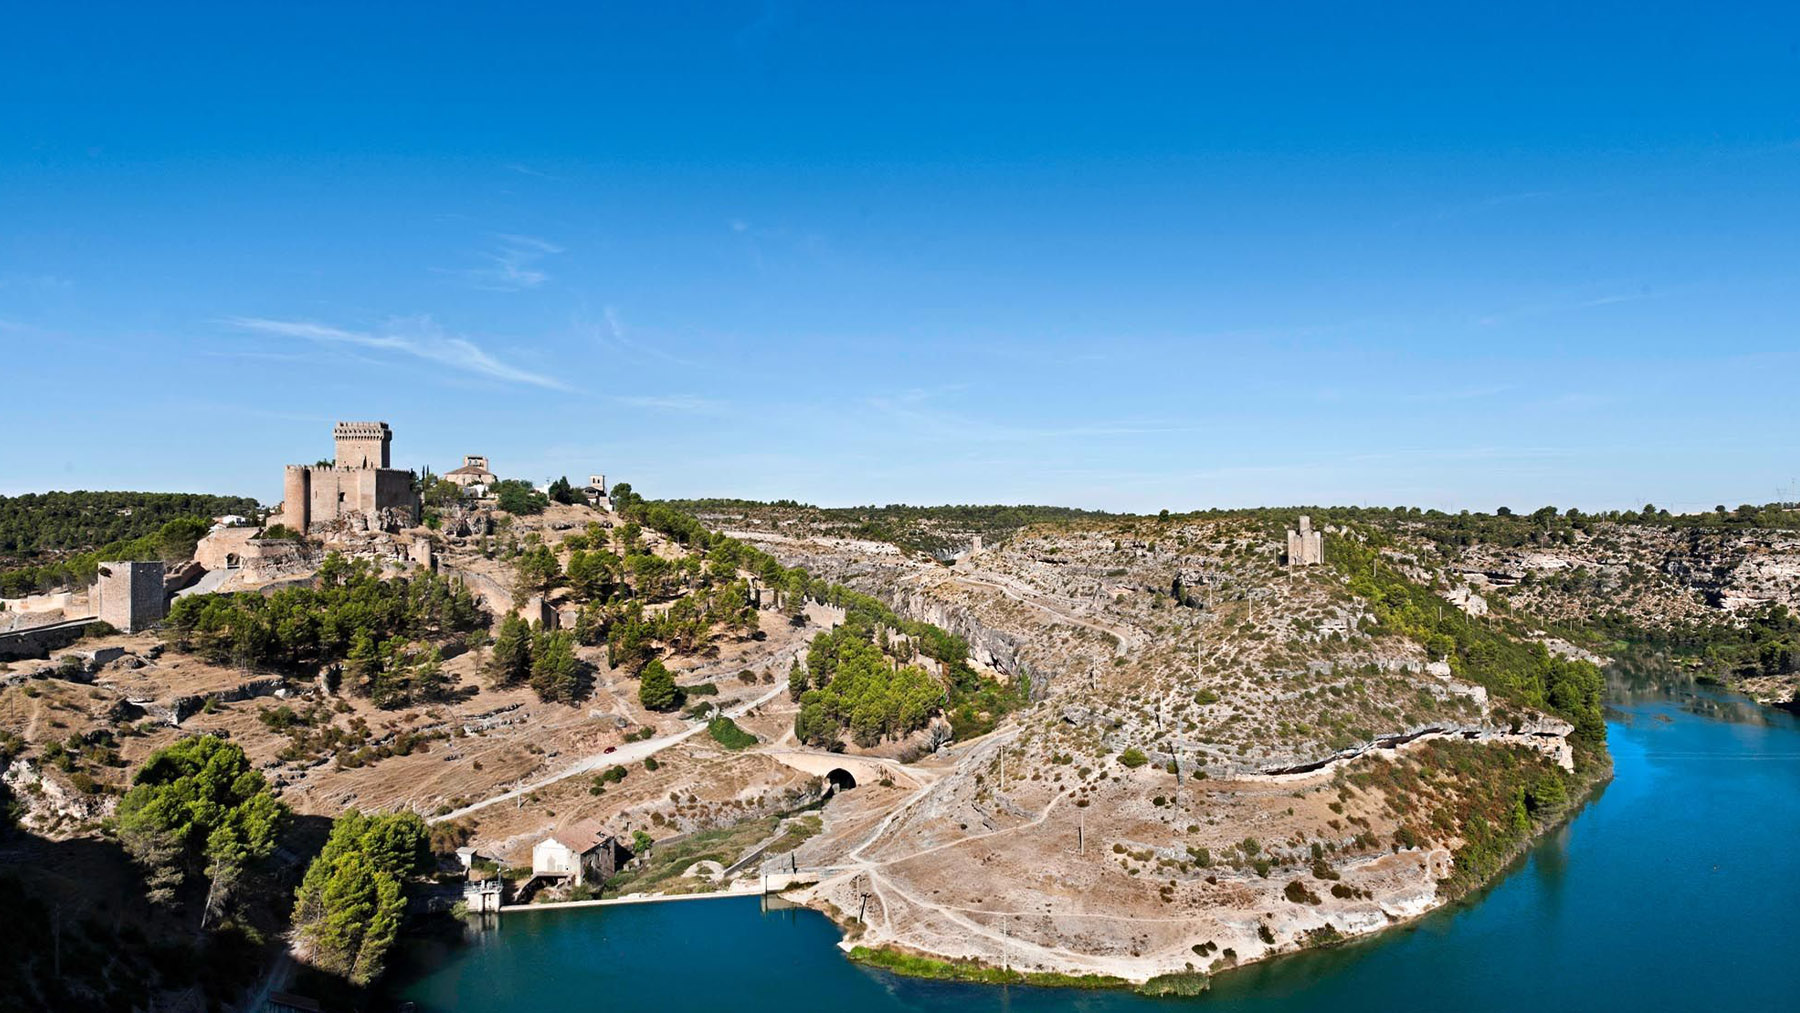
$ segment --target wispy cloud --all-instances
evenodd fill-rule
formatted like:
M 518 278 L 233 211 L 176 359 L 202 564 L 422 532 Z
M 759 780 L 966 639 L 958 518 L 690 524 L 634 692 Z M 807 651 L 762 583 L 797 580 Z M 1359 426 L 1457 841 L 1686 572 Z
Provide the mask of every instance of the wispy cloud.
M 703 364 L 670 352 L 653 344 L 636 340 L 630 333 L 618 308 L 608 304 L 603 309 L 600 320 L 596 321 L 585 311 L 575 316 L 572 327 L 578 332 L 584 334 L 596 344 L 610 352 L 642 360 L 655 359 L 679 366 L 695 367 Z
M 728 406 L 725 402 L 687 394 L 622 396 L 612 398 L 615 402 L 628 407 L 691 414 L 722 414 Z
M 1399 218 L 1390 224 L 1396 228 L 1429 223 L 1443 223 L 1467 217 L 1484 215 L 1495 210 L 1540 202 L 1565 196 L 1567 192 L 1558 190 L 1523 190 L 1497 194 L 1470 200 L 1462 200 L 1433 207 L 1422 207 Z
M 504 382 L 567 391 L 573 389 L 560 380 L 502 362 L 466 338 L 447 334 L 426 316 L 395 322 L 378 333 L 353 331 L 306 321 L 288 321 L 234 316 L 223 321 L 230 326 L 255 333 L 303 340 L 315 343 L 387 352 L 433 362 L 451 369 Z
M 1525 304 L 1501 311 L 1478 317 L 1476 323 L 1487 328 L 1519 318 L 1602 307 L 1657 298 L 1657 294 L 1647 291 L 1614 293 L 1594 297 L 1561 301 L 1549 301 Z
M 799 257 L 812 261 L 832 259 L 831 243 L 825 233 L 793 228 L 781 225 L 767 226 L 741 218 L 732 218 L 725 223 L 730 231 L 749 253 L 752 264 L 759 270 L 767 268 L 770 258 Z
M 557 180 L 556 176 L 543 172 L 521 163 L 505 163 L 502 167 L 507 170 L 522 175 L 551 180 Z
M 463 278 L 478 288 L 491 291 L 513 292 L 538 288 L 551 279 L 549 274 L 540 264 L 548 256 L 565 252 L 565 248 L 541 238 L 516 234 L 499 234 L 494 237 L 497 242 L 495 249 L 478 255 L 487 263 L 480 267 L 436 270 Z

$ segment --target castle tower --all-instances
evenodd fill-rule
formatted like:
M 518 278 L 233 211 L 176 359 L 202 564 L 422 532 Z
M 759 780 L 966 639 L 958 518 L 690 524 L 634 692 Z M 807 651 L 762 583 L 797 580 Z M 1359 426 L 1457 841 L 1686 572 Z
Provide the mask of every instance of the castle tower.
M 283 524 L 290 530 L 301 533 L 306 533 L 310 521 L 311 471 L 308 467 L 300 465 L 288 465 L 285 469 L 284 479 Z
M 1287 532 L 1287 561 L 1289 566 L 1303 566 L 1323 564 L 1322 532 L 1314 531 L 1311 526 L 1309 516 L 1301 515 L 1298 519 L 1298 532 L 1290 528 Z
M 336 457 L 333 465 L 289 465 L 284 473 L 282 523 L 296 532 L 310 534 L 341 521 L 353 520 L 364 530 L 395 530 L 415 522 L 420 516 L 420 498 L 413 488 L 414 476 L 408 470 L 390 467 L 391 430 L 385 422 L 337 422 L 333 429 Z
M 376 468 L 390 468 L 390 446 L 392 434 L 386 422 L 340 422 L 334 428 L 337 467 L 353 469 Z
M 97 603 L 97 617 L 118 629 L 130 633 L 140 632 L 161 621 L 166 614 L 166 601 L 164 589 L 164 564 L 160 561 L 100 562 L 93 596 Z

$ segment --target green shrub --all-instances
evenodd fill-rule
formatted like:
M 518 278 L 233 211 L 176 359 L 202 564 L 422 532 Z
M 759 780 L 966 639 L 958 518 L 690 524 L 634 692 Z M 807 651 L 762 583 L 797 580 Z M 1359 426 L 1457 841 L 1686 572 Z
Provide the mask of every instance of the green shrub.
M 1136 769 L 1143 766 L 1148 762 L 1148 758 L 1138 747 L 1129 747 L 1118 755 L 1118 761 L 1128 768 Z
M 1204 972 L 1193 971 L 1169 973 L 1155 976 L 1135 988 L 1139 995 L 1159 997 L 1189 997 L 1201 995 L 1210 988 L 1210 977 Z M 1197 953 L 1201 947 L 1195 947 Z
M 1313 892 L 1300 880 L 1293 880 L 1284 889 L 1284 895 L 1290 902 L 1303 904 L 1318 905 L 1323 899 Z
M 726 748 L 734 751 L 743 749 L 755 744 L 759 741 L 755 735 L 741 729 L 730 717 L 720 716 L 708 722 L 708 732 L 715 741 Z

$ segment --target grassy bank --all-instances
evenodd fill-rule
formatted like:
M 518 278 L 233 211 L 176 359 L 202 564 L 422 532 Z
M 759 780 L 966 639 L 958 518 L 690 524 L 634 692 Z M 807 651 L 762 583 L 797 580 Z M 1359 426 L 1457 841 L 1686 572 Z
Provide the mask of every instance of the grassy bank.
M 769 815 L 698 833 L 679 842 L 655 845 L 636 862 L 605 882 L 602 896 L 616 897 L 631 893 L 654 893 L 672 895 L 717 891 L 723 885 L 703 877 L 689 878 L 683 876 L 684 871 L 697 862 L 712 861 L 727 869 L 754 847 L 774 834 L 786 815 Z M 815 814 L 809 814 L 791 822 L 765 853 L 772 856 L 791 851 L 821 830 L 822 820 Z
M 1022 984 L 1049 987 L 1092 989 L 1131 987 L 1131 983 L 1121 978 L 1102 975 L 1073 975 L 1051 972 L 1027 972 L 994 967 L 971 961 L 947 961 L 905 953 L 884 947 L 878 948 L 856 946 L 849 952 L 850 959 L 856 962 L 907 976 L 934 980 L 955 981 L 985 984 Z
M 1210 986 L 1210 977 L 1202 972 L 1180 972 L 1158 975 L 1137 986 L 1125 979 L 1108 975 L 1074 975 L 1057 972 L 1032 972 L 998 968 L 972 961 L 949 961 L 906 953 L 886 947 L 855 946 L 848 955 L 852 961 L 906 976 L 933 980 L 1005 985 L 1015 984 L 1042 987 L 1092 990 L 1103 989 L 1128 989 L 1142 995 L 1175 997 L 1200 995 Z

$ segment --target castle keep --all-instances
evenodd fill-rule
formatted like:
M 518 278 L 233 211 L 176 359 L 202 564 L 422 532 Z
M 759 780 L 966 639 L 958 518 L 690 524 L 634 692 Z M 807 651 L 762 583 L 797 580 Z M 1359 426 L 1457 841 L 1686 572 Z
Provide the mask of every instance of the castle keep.
M 411 472 L 390 467 L 391 430 L 386 422 L 338 422 L 333 431 L 336 453 L 334 465 L 288 465 L 285 470 L 282 524 L 302 533 L 345 521 L 365 529 L 391 529 L 412 525 L 420 514 Z
M 1322 533 L 1312 529 L 1309 516 L 1301 515 L 1298 519 L 1298 532 L 1290 528 L 1287 532 L 1287 561 L 1290 566 L 1317 565 L 1323 563 Z

